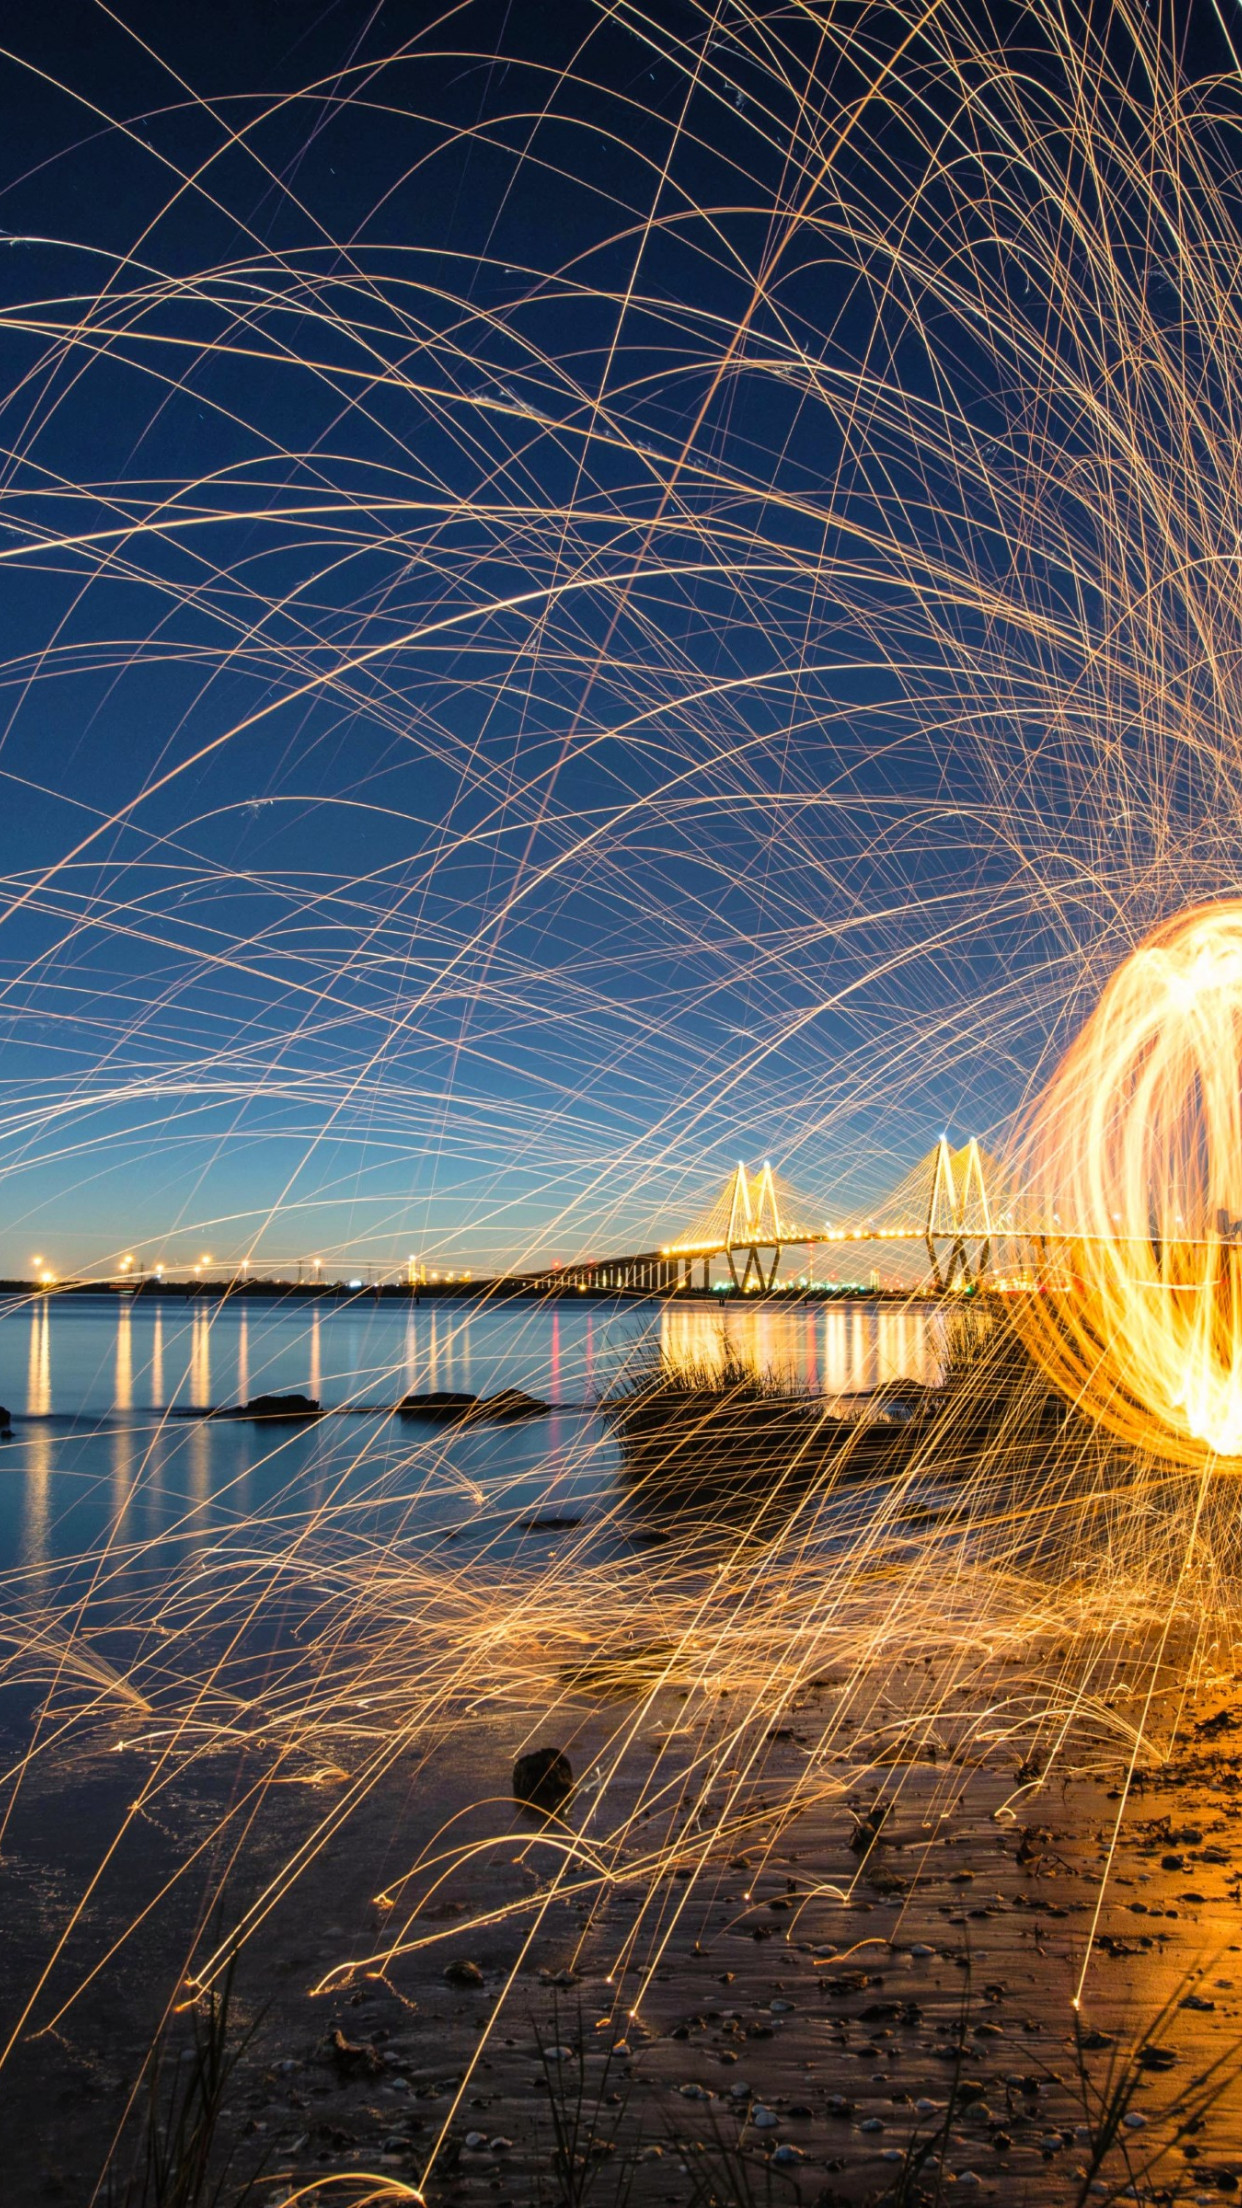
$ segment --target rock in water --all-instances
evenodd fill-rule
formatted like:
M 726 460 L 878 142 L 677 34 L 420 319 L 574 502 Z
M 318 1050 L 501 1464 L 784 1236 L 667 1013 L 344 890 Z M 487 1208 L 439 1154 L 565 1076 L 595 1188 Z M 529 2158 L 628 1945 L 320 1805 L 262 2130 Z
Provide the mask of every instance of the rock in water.
M 287 1422 L 315 1419 L 321 1416 L 321 1406 L 318 1400 L 301 1393 L 285 1394 L 263 1394 L 241 1406 L 212 1411 L 207 1415 L 220 1418 L 251 1419 Z
M 450 1422 L 464 1418 L 474 1411 L 478 1401 L 474 1394 L 446 1391 L 432 1391 L 420 1394 L 416 1393 L 407 1394 L 398 1406 L 400 1416 L 418 1417 L 439 1422 Z
M 506 1423 L 548 1416 L 551 1406 L 517 1389 L 503 1389 L 493 1396 L 481 1398 L 472 1394 L 447 1391 L 434 1391 L 407 1394 L 397 1407 L 400 1415 L 446 1422 L 461 1421 L 472 1423 Z
M 571 1765 L 566 1755 L 557 1749 L 546 1747 L 530 1751 L 516 1759 L 513 1774 L 513 1792 L 516 1800 L 548 1812 L 558 1811 L 573 1791 L 574 1779 Z
M 264 1394 L 246 1403 L 243 1416 L 255 1419 L 270 1419 L 286 1421 L 316 1418 L 322 1414 L 319 1401 L 301 1393 L 284 1394 Z
M 0 1437 L 7 1437 L 11 1435 L 11 1416 L 7 1408 L 0 1406 Z
M 516 1388 L 506 1388 L 491 1396 L 480 1400 L 474 1416 L 481 1421 L 504 1423 L 544 1417 L 550 1414 L 551 1405 Z

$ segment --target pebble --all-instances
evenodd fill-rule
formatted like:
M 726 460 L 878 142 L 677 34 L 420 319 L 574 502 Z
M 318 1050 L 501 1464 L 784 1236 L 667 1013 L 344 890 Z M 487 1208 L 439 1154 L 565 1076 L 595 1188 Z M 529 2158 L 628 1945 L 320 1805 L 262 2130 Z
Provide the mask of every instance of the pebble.
M 943 2103 L 925 2097 L 920 2099 L 915 2103 L 916 2114 L 924 2117 L 937 2112 L 943 2107 Z
M 464 2144 L 468 2150 L 477 2151 L 488 2148 L 489 2142 L 487 2134 L 477 2131 L 471 2131 L 466 2134 Z
M 792 2002 L 781 1999 L 774 1999 L 769 2005 L 769 2011 L 774 2014 L 791 2012 L 795 2006 Z
M 760 2103 L 753 2108 L 751 2120 L 756 2128 L 766 2129 L 775 2127 L 779 2121 L 778 2114 Z
M 679 2086 L 679 2092 L 681 2096 L 690 2100 L 703 2100 L 709 2097 L 703 2086 L 694 2082 L 689 2082 Z
M 547 2059 L 556 2062 L 573 2059 L 573 2051 L 570 2047 L 563 2045 L 553 2045 L 543 2050 Z
M 512 2140 L 502 2135 L 498 2135 L 489 2141 L 490 2150 L 494 2153 L 501 2153 L 511 2151 L 513 2144 Z
M 859 2127 L 862 2132 L 873 2133 L 882 2131 L 884 2127 L 883 2120 L 877 2117 L 871 2117 L 863 2120 Z
M 958 2185 L 962 2185 L 972 2188 L 980 2186 L 983 2180 L 972 2170 L 968 2169 L 957 2174 L 956 2181 Z
M 443 1972 L 444 1980 L 449 1984 L 461 1987 L 477 1987 L 482 1985 L 484 1981 L 483 1972 L 474 1961 L 464 1958 L 455 1958 L 446 1965 Z
M 625 2038 L 614 2043 L 611 2051 L 614 2056 L 623 2057 L 629 2056 L 632 2051 L 630 2043 Z
M 912 1945 L 910 1952 L 913 1957 L 920 1959 L 924 1959 L 934 1956 L 936 1950 L 931 1946 L 925 1943 L 920 1942 Z
M 789 2143 L 783 2143 L 774 2149 L 771 2159 L 773 2163 L 786 2165 L 800 2162 L 805 2159 L 801 2149 Z
M 740 2080 L 733 2082 L 730 2088 L 730 2096 L 735 2099 L 744 2099 L 749 2097 L 751 2089 L 747 2083 Z
M 1137 2129 L 1146 2127 L 1148 2119 L 1140 2112 L 1131 2110 L 1125 2114 L 1122 2120 L 1125 2127 L 1131 2129 Z

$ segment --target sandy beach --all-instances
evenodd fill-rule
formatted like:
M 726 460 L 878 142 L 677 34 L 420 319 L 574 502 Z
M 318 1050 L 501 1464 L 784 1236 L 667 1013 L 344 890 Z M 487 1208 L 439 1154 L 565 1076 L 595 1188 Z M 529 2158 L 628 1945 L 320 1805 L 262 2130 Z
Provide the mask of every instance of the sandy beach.
M 1090 2181 L 1100 2093 L 1118 2060 L 1135 2072 L 1127 2121 L 1090 2188 L 1101 2198 L 1136 2183 L 1139 2197 L 1215 2199 L 1242 2179 L 1242 2091 L 1231 2073 L 1242 2034 L 1242 1691 L 1188 1715 L 1183 1751 L 1132 1788 L 1116 1848 L 1117 1770 L 1018 1786 L 1011 1757 L 903 1767 L 882 1835 L 861 1858 L 849 1840 L 877 1794 L 877 1776 L 784 1824 L 754 1817 L 745 1847 L 715 1845 L 654 1880 L 639 1836 L 605 1882 L 565 1863 L 564 1826 L 502 1800 L 518 1726 L 491 1720 L 393 1774 L 317 1858 L 241 1953 L 235 2013 L 254 2027 L 225 2114 L 239 2178 L 267 2159 L 260 2199 L 280 2202 L 331 2176 L 330 2198 L 361 2198 L 350 2172 L 426 2188 L 428 2200 L 529 2203 L 558 2198 L 557 2122 L 573 2121 L 592 2200 L 698 2201 L 740 2149 L 754 2184 L 790 2201 L 859 2203 L 892 2195 L 919 2143 L 934 2140 L 923 2181 L 1001 2200 L 1073 2201 Z M 190 1873 L 53 2028 L 15 2049 L 8 2102 L 9 2200 L 87 2200 L 175 1980 L 177 1946 L 194 1932 Z M 51 1922 L 58 1882 L 33 1866 L 53 1833 L 64 1880 L 117 1808 L 116 1757 L 43 1779 L 5 1850 L 3 1917 L 17 1985 Z M 218 1767 L 218 1794 L 196 1777 L 167 1801 L 169 1827 L 136 1836 L 146 1886 L 184 1857 L 186 1831 L 211 1832 L 240 1776 Z M 292 1788 L 228 1905 L 237 1909 L 310 1824 L 308 1790 Z M 65 1986 L 124 1929 L 122 1862 L 65 1956 Z M 774 1804 L 803 1744 L 775 1740 L 766 1775 Z M 1224 2091 L 1183 2136 L 1186 2108 L 1214 2064 Z M 581 1769 L 611 1715 L 584 1711 L 572 1754 Z M 680 1700 L 667 1716 L 688 1738 L 711 1717 Z M 1089 1934 L 1094 1941 L 1077 2035 L 1073 2000 Z M 173 2060 L 188 2037 L 184 2016 L 168 2028 Z M 566 1809 L 569 1829 L 582 1825 L 587 1796 Z M 431 1867 L 449 1840 L 459 1862 Z

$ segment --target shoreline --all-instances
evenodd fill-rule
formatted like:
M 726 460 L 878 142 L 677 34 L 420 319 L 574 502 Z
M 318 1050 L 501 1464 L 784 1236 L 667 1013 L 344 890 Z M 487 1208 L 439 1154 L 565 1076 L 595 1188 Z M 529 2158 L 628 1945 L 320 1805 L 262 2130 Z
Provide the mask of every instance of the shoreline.
M 515 1277 L 499 1276 L 492 1280 L 410 1286 L 404 1283 L 284 1282 L 275 1279 L 147 1282 L 91 1281 L 45 1282 L 0 1278 L 0 1297 L 54 1301 L 101 1297 L 113 1302 L 182 1301 L 390 1302 L 417 1308 L 421 1302 L 467 1302 L 495 1307 L 513 1303 L 541 1305 L 562 1302 L 583 1306 L 745 1308 L 848 1304 L 853 1306 L 896 1305 L 961 1307 L 963 1303 L 986 1304 L 993 1300 L 992 1292 L 856 1286 L 774 1289 L 759 1293 L 727 1287 L 652 1291 L 535 1286 Z M 1003 1305 L 1007 1292 L 997 1292 L 995 1300 Z
M 661 1834 L 634 1821 L 604 1880 L 563 1875 L 563 1842 L 593 1826 L 592 1796 L 581 1792 L 561 1824 L 506 1800 L 507 1768 L 526 1731 L 519 1713 L 490 1715 L 468 1734 L 406 1751 L 243 1947 L 237 1982 L 241 2021 L 258 2023 L 222 2123 L 242 2179 L 262 2148 L 273 2156 L 258 2197 L 275 2205 L 330 2179 L 329 2200 L 352 2201 L 351 2170 L 423 2186 L 429 2203 L 534 2206 L 556 2188 L 555 2101 L 579 2103 L 583 2148 L 602 2164 L 591 2198 L 689 2205 L 691 2160 L 725 2153 L 794 2208 L 885 2199 L 918 2143 L 944 2134 L 926 2175 L 985 2200 L 1072 2203 L 1084 2189 L 1099 2096 L 1118 2061 L 1131 2066 L 1134 2125 L 1106 2155 L 1095 2190 L 1149 2200 L 1230 2197 L 1242 2177 L 1242 2102 L 1236 2076 L 1145 2182 L 1140 2170 L 1206 2067 L 1242 2044 L 1242 1756 L 1218 1741 L 1219 1684 L 1188 1728 L 1204 1746 L 1150 1772 L 1132 1792 L 1112 1862 L 1078 2034 L 1072 1997 L 1117 1811 L 1113 1769 L 1068 1768 L 1032 1786 L 1016 1775 L 1011 1751 L 984 1747 L 977 1763 L 906 1766 L 884 1836 L 860 1859 L 849 1844 L 853 1821 L 878 1792 L 875 1768 L 839 1766 L 820 1796 L 787 1818 L 753 1806 L 749 1832 L 705 1841 L 693 1878 L 650 1862 Z M 24 2036 L 16 2056 L 8 2181 L 15 2208 L 86 2198 L 149 2045 L 206 1924 L 206 1894 L 180 1887 L 158 1923 L 136 1928 L 107 1980 L 87 1989 L 52 2036 Z M 234 1923 L 271 1863 L 319 1821 L 326 1778 L 307 1769 L 294 1796 L 275 1796 L 264 1844 L 227 1903 Z M 102 1743 L 83 1766 L 40 1782 L 37 1817 L 65 1833 L 66 1787 L 104 1820 L 121 1777 Z M 584 1774 L 607 1715 L 585 1704 L 559 1719 Z M 182 1808 L 214 1816 L 232 1790 L 228 1770 L 183 1779 Z M 27 1844 L 11 1860 L 3 1918 L 19 1949 L 31 1938 L 19 1899 L 31 1859 Z M 74 1976 L 119 1929 L 117 1894 L 83 1933 Z M 641 1757 L 615 1782 L 610 1822 L 645 1794 Z M 763 1779 L 777 1794 L 799 1751 L 790 1740 L 776 1745 Z M 153 1877 L 170 1845 L 156 1830 L 146 1842 Z M 188 2035 L 184 2018 L 170 2026 L 172 2054 Z

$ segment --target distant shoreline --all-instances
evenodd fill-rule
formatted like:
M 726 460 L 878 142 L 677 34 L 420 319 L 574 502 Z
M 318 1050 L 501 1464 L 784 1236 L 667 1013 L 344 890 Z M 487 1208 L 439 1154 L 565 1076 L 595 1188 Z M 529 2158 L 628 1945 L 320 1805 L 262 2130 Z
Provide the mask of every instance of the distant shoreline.
M 761 1293 L 726 1287 L 649 1291 L 548 1286 L 543 1276 L 537 1285 L 521 1276 L 498 1276 L 489 1279 L 412 1285 L 405 1283 L 287 1282 L 273 1279 L 112 1282 L 83 1280 L 50 1283 L 18 1279 L 0 1279 L 0 1296 L 53 1299 L 103 1297 L 116 1301 L 275 1301 L 305 1303 L 379 1301 L 415 1307 L 424 1302 L 461 1301 L 488 1303 L 667 1304 L 754 1307 L 761 1304 L 798 1305 L 828 1303 L 864 1304 L 960 1301 L 959 1292 L 948 1298 L 931 1289 L 842 1285 L 777 1288 Z

